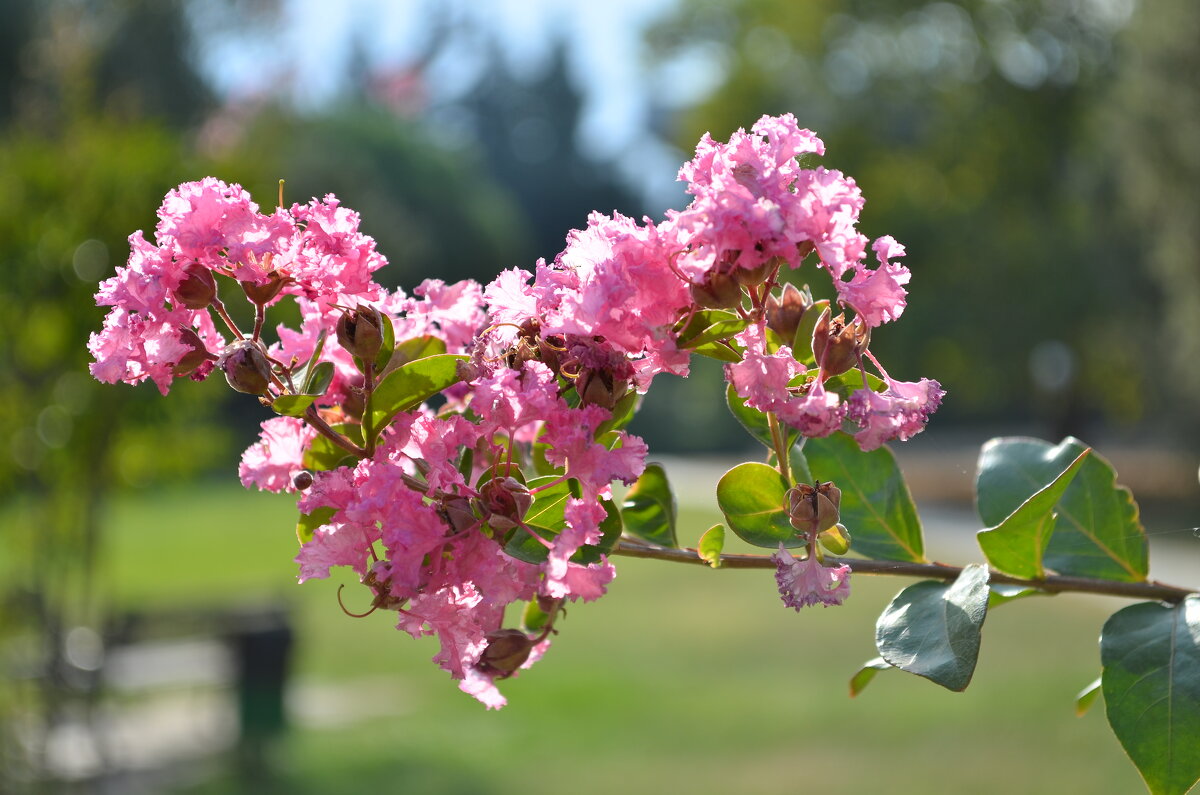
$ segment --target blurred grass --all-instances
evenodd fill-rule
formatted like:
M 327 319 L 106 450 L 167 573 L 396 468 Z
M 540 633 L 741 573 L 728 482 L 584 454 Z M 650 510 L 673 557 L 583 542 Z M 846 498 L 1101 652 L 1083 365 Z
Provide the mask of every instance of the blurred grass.
M 695 793 L 829 792 L 1130 793 L 1143 790 L 1138 777 L 1104 723 L 1102 703 L 1081 719 L 1073 715 L 1073 696 L 1100 671 L 1096 640 L 1105 617 L 1123 603 L 1108 598 L 1064 597 L 1023 600 L 997 609 L 989 618 L 974 684 L 960 695 L 899 672 L 883 672 L 858 699 L 847 697 L 847 679 L 873 652 L 872 633 L 876 615 L 905 581 L 859 576 L 844 608 L 795 612 L 780 606 L 769 572 L 726 571 L 621 558 L 609 595 L 594 604 L 572 606 L 546 659 L 501 687 L 511 703 L 499 713 L 485 711 L 429 662 L 437 645 L 399 634 L 387 612 L 354 621 L 337 608 L 335 580 L 295 586 L 292 500 L 208 485 L 115 499 L 108 517 L 107 570 L 116 605 L 139 608 L 231 605 L 249 600 L 286 599 L 293 607 L 298 639 L 297 675 L 302 681 L 385 682 L 377 698 L 394 701 L 395 714 L 328 729 L 296 728 L 279 751 L 277 791 L 310 793 L 371 789 L 427 793 L 560 793 L 680 791 Z M 188 792 L 275 791 L 259 781 L 250 786 L 225 773 Z M 708 514 L 684 511 L 682 540 L 689 545 L 712 522 Z M 367 595 L 349 587 L 344 595 L 351 610 L 365 608 Z

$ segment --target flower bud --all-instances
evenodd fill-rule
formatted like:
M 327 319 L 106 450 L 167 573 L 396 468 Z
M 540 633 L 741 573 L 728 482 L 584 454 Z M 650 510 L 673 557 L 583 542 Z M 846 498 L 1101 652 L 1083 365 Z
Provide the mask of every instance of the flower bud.
M 266 391 L 271 375 L 270 365 L 263 351 L 254 342 L 247 340 L 239 340 L 226 347 L 219 360 L 219 365 L 223 370 L 230 386 L 237 391 L 249 394 L 261 395 Z
M 782 338 L 791 347 L 804 314 L 812 305 L 812 296 L 805 291 L 801 291 L 790 283 L 784 285 L 781 297 L 777 298 L 773 295 L 768 296 L 765 303 L 767 326 Z
M 200 310 L 208 307 L 217 294 L 217 286 L 211 271 L 207 268 L 197 263 L 188 267 L 185 272 L 186 276 L 173 291 L 173 295 L 177 302 L 184 307 L 191 310 Z
M 844 555 L 849 551 L 851 542 L 849 531 L 841 523 L 837 523 L 831 528 L 819 534 L 817 538 L 819 542 L 826 550 L 835 555 Z
M 336 328 L 337 338 L 340 345 L 353 355 L 365 361 L 373 361 L 382 346 L 383 336 L 383 319 L 381 313 L 373 307 L 361 305 L 351 312 L 344 312 L 338 322 Z
M 455 532 L 460 532 L 478 524 L 478 520 L 472 510 L 469 500 L 461 496 L 445 501 L 443 508 L 448 522 Z
M 839 314 L 836 318 L 832 318 L 830 309 L 826 308 L 818 320 L 814 328 L 812 346 L 816 362 L 826 377 L 843 373 L 854 367 L 869 344 L 870 328 L 857 319 L 847 325 L 843 314 Z
M 515 528 L 533 503 L 533 496 L 524 484 L 512 477 L 504 477 L 491 479 L 480 488 L 480 505 L 484 518 L 491 527 L 502 532 Z
M 250 281 L 243 281 L 239 282 L 247 298 L 257 306 L 264 306 L 277 296 L 287 282 L 286 278 L 277 273 L 272 273 L 268 281 L 264 283 L 257 283 Z
M 193 330 L 186 328 L 180 328 L 180 342 L 192 349 L 183 356 L 180 360 L 172 369 L 172 373 L 177 376 L 185 376 L 193 374 L 208 362 L 215 361 L 218 357 L 209 352 L 203 342 Z M 211 370 L 211 366 L 202 374 L 206 376 Z
M 302 470 L 293 476 L 293 485 L 296 490 L 303 491 L 311 487 L 314 481 L 313 475 L 310 472 Z
M 692 300 L 701 307 L 713 309 L 730 308 L 740 305 L 742 298 L 742 288 L 730 273 L 715 270 L 708 273 L 703 282 L 690 284 L 690 293 Z
M 498 678 L 507 678 L 517 671 L 527 660 L 535 644 L 526 634 L 516 629 L 500 629 L 487 634 L 488 645 L 483 652 L 476 667 L 486 673 L 493 673 Z
M 628 382 L 624 380 L 614 380 L 612 373 L 602 370 L 583 369 L 575 381 L 575 388 L 580 397 L 582 405 L 597 405 L 612 411 L 617 403 L 628 391 Z
M 755 286 L 765 281 L 769 273 L 777 267 L 781 261 L 777 256 L 752 268 L 740 267 L 734 267 L 733 276 L 736 282 L 740 285 L 748 287 Z
M 801 483 L 787 492 L 789 521 L 795 529 L 810 536 L 821 533 L 833 527 L 838 523 L 841 493 L 839 489 L 830 482 L 822 484 L 818 482 L 815 487 Z

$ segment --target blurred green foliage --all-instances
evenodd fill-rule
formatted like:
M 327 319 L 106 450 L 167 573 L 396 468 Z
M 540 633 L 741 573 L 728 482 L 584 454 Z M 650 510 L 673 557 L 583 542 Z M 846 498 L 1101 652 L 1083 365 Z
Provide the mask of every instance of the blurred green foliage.
M 1185 0 L 1150 5 L 967 0 L 959 3 L 881 0 L 733 1 L 684 3 L 651 37 L 658 60 L 686 64 L 718 78 L 714 92 L 673 121 L 670 137 L 687 152 L 705 130 L 722 139 L 766 113 L 792 112 L 828 144 L 822 164 L 854 176 L 867 199 L 861 228 L 871 237 L 890 233 L 906 245 L 913 278 L 908 309 L 899 323 L 880 329 L 872 342 L 896 377 L 937 377 L 949 391 L 938 421 L 1042 420 L 1054 437 L 1099 422 L 1124 426 L 1152 419 L 1196 423 L 1182 384 L 1164 385 L 1161 374 L 1167 363 L 1197 369 L 1173 355 L 1200 345 L 1196 322 L 1196 256 L 1197 161 L 1194 152 L 1197 94 L 1194 79 L 1197 7 Z M 1157 306 L 1168 295 L 1165 323 Z

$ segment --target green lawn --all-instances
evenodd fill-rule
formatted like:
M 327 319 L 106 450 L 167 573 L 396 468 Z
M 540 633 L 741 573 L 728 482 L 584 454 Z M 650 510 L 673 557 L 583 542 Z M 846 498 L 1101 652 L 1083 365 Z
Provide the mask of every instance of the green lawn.
M 295 586 L 291 500 L 212 487 L 117 500 L 107 521 L 106 575 L 118 604 L 164 606 L 233 604 L 248 599 L 288 599 L 298 624 L 298 676 L 308 681 L 384 681 L 379 698 L 395 701 L 394 713 L 327 730 L 297 729 L 279 753 L 280 792 L 541 793 L 676 792 L 703 793 L 1064 793 L 1136 793 L 1143 785 L 1104 723 L 1102 703 L 1081 719 L 1073 715 L 1073 695 L 1098 674 L 1097 638 L 1103 621 L 1121 601 L 1079 597 L 1028 599 L 998 608 L 989 618 L 975 684 L 958 695 L 900 672 L 884 672 L 855 700 L 847 696 L 847 678 L 873 654 L 874 618 L 904 581 L 860 576 L 845 607 L 794 612 L 781 606 L 770 572 L 724 571 L 619 558 L 619 575 L 604 600 L 572 607 L 544 661 L 502 687 L 511 703 L 501 712 L 486 712 L 428 661 L 437 649 L 432 640 L 414 641 L 393 629 L 391 613 L 355 620 L 341 614 L 331 580 Z M 685 513 L 683 537 L 692 543 L 711 517 Z M 230 775 L 188 791 L 214 793 L 238 789 Z M 366 592 L 346 589 L 351 609 L 366 605 Z

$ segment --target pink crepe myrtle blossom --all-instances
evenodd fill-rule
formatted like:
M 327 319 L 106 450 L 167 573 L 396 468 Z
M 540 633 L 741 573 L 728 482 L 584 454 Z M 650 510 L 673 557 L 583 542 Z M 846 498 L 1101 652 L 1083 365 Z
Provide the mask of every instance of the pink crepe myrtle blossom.
M 316 431 L 299 418 L 282 416 L 266 420 L 261 425 L 262 432 L 259 441 L 249 447 L 243 454 L 239 468 L 239 478 L 246 489 L 255 486 L 261 490 L 275 491 L 295 491 L 293 484 L 294 475 L 303 470 L 303 457 L 305 451 L 316 435 Z
M 918 382 L 901 382 L 886 377 L 887 389 L 881 393 L 866 389 L 857 390 L 850 397 L 848 404 L 848 417 L 863 428 L 854 436 L 863 450 L 872 450 L 893 439 L 907 440 L 924 429 L 930 415 L 938 408 L 945 393 L 938 382 L 930 379 L 922 379 Z
M 837 280 L 836 285 L 841 300 L 854 309 L 867 326 L 874 327 L 899 318 L 906 304 L 906 292 L 903 286 L 911 279 L 911 274 L 904 266 L 890 262 L 891 258 L 904 255 L 905 248 L 888 235 L 879 239 L 872 245 L 880 265 L 873 271 L 857 265 L 853 276 L 849 281 Z
M 850 593 L 849 577 L 851 570 L 849 565 L 825 566 L 812 554 L 802 560 L 796 558 L 781 544 L 772 557 L 776 560 L 776 581 L 784 604 L 798 611 L 804 607 L 820 604 L 827 606 L 842 604 Z

